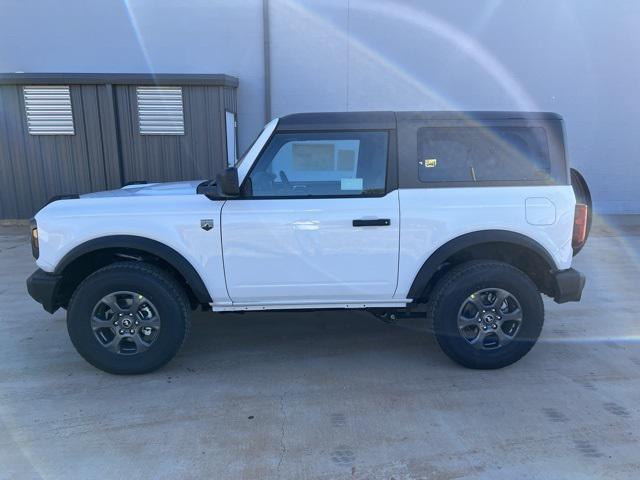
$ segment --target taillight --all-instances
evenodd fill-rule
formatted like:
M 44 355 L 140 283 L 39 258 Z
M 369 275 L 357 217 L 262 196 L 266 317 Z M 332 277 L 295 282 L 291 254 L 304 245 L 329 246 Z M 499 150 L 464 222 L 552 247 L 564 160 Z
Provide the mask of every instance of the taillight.
M 574 249 L 582 247 L 586 240 L 588 217 L 588 205 L 578 203 L 575 207 L 574 222 L 572 241 L 572 246 Z

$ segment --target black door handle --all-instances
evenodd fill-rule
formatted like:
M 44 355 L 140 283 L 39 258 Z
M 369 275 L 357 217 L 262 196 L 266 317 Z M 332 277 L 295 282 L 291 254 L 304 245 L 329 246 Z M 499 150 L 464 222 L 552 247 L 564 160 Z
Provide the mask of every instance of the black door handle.
M 390 226 L 390 219 L 354 219 L 352 223 L 353 227 L 379 226 Z

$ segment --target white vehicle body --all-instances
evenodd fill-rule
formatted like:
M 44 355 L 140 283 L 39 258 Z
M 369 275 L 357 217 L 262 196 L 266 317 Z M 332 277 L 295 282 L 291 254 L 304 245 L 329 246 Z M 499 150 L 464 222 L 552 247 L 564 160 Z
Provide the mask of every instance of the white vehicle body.
M 483 193 L 482 202 L 478 204 L 474 188 L 399 190 L 378 199 L 297 199 L 293 200 L 213 201 L 196 193 L 197 181 L 172 184 L 126 187 L 113 193 L 82 196 L 82 200 L 62 200 L 52 203 L 36 215 L 41 252 L 36 264 L 44 271 L 52 272 L 67 253 L 88 241 L 112 235 L 131 235 L 163 242 L 190 262 L 201 277 L 211 297 L 213 310 L 254 310 L 276 308 L 362 308 L 380 306 L 406 306 L 410 287 L 422 265 L 439 247 L 464 234 L 492 229 L 514 231 L 535 240 L 550 253 L 558 270 L 570 268 L 572 259 L 571 236 L 575 203 L 571 186 L 539 187 L 488 187 Z M 390 219 L 393 228 L 379 227 L 353 228 L 351 222 L 355 217 L 376 217 L 382 213 Z M 200 225 L 201 219 L 214 219 L 214 229 L 205 232 Z M 492 219 L 483 218 L 486 211 L 492 211 Z
M 189 331 L 189 307 L 221 312 L 272 310 L 363 309 L 393 323 L 400 314 L 430 319 L 438 344 L 451 359 L 470 368 L 500 368 L 518 360 L 534 346 L 545 320 L 541 292 L 560 303 L 580 300 L 586 278 L 571 267 L 572 257 L 582 248 L 589 231 L 590 194 L 581 176 L 567 167 L 562 120 L 555 114 L 476 112 L 350 112 L 290 115 L 270 122 L 236 166 L 227 168 L 216 180 L 149 184 L 140 181 L 114 191 L 56 197 L 35 216 L 31 229 L 32 248 L 39 268 L 26 282 L 30 295 L 51 313 L 61 307 L 67 309 L 67 328 L 74 347 L 89 363 L 107 372 L 125 374 L 149 372 L 164 365 L 177 353 Z
M 395 188 L 382 196 L 351 198 L 246 198 L 212 199 L 196 192 L 201 181 L 161 184 L 132 185 L 119 190 L 83 195 L 79 198 L 54 201 L 35 215 L 39 239 L 38 266 L 45 272 L 59 272 L 60 263 L 73 250 L 93 240 L 114 236 L 130 236 L 153 240 L 171 248 L 191 265 L 206 287 L 213 311 L 289 309 L 404 307 L 413 301 L 411 288 L 421 268 L 438 249 L 455 239 L 474 232 L 503 231 L 521 235 L 541 246 L 551 260 L 551 269 L 558 271 L 570 269 L 573 254 L 572 237 L 576 201 L 571 184 L 430 188 Z M 278 118 L 267 125 L 236 170 L 241 185 L 278 127 Z M 353 227 L 353 219 L 389 219 L 389 225 Z M 203 220 L 211 220 L 214 228 L 207 230 L 200 227 Z

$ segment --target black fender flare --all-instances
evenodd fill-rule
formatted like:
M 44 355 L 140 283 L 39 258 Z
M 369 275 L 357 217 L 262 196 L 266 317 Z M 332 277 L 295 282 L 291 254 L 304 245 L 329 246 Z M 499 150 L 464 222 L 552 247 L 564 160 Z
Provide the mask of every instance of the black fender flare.
M 56 266 L 54 274 L 62 275 L 64 269 L 77 259 L 87 254 L 104 249 L 123 248 L 133 249 L 148 253 L 164 260 L 183 276 L 198 301 L 204 305 L 213 301 L 202 279 L 190 262 L 174 249 L 160 242 L 144 237 L 129 235 L 113 235 L 94 239 L 78 245 L 66 254 Z
M 556 271 L 557 267 L 554 260 L 545 248 L 536 241 L 522 234 L 510 231 L 502 230 L 482 230 L 461 235 L 449 241 L 441 246 L 427 259 L 418 272 L 411 286 L 407 298 L 416 299 L 420 298 L 429 282 L 442 264 L 451 256 L 467 248 L 478 245 L 497 242 L 514 244 L 528 249 L 539 255 L 548 265 L 550 271 Z

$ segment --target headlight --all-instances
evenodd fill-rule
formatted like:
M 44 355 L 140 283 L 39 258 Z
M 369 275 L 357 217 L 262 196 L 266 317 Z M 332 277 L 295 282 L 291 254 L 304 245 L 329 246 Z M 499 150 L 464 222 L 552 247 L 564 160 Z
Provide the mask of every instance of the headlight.
M 39 255 L 39 247 L 38 230 L 36 221 L 33 218 L 30 223 L 30 235 L 33 258 L 38 259 Z

